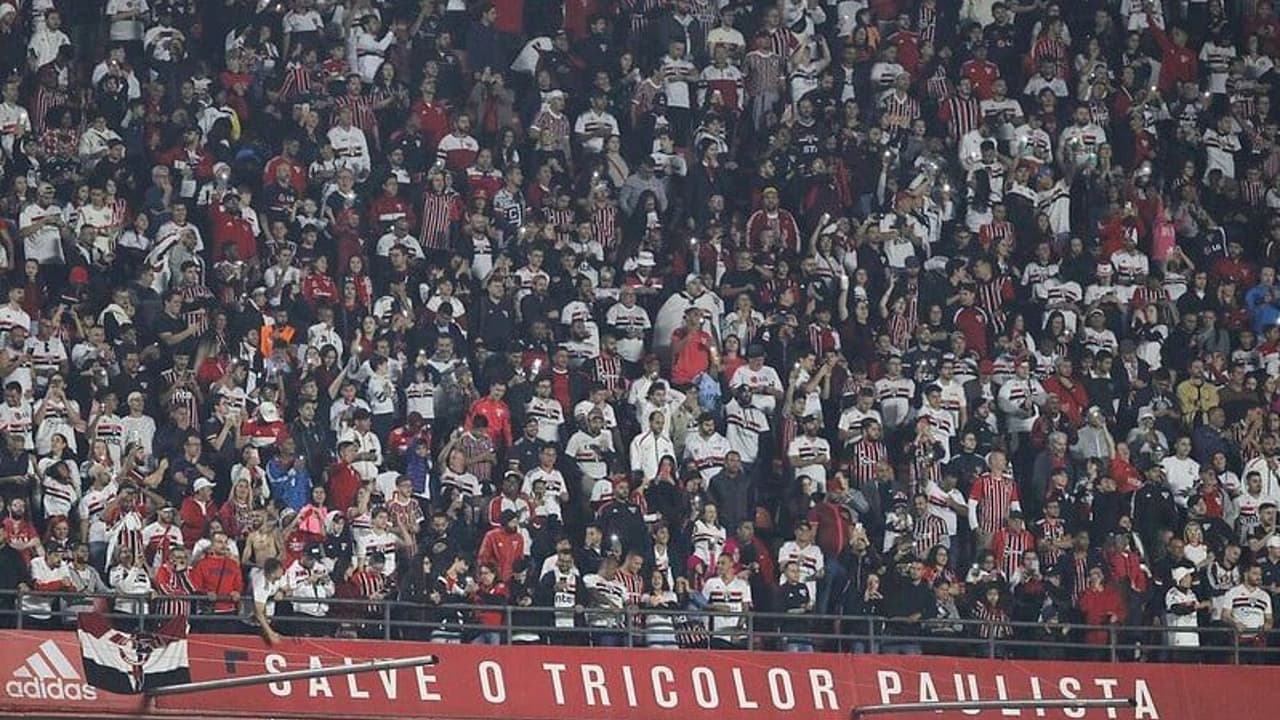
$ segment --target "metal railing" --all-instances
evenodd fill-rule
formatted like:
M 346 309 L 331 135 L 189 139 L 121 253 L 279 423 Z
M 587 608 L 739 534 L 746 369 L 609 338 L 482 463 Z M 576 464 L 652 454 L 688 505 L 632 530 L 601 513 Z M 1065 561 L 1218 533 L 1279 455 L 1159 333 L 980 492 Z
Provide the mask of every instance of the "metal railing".
M 438 642 L 538 643 L 640 647 L 691 647 L 932 655 L 1033 659 L 1038 658 L 1119 662 L 1171 661 L 1280 664 L 1280 647 L 1271 647 L 1224 625 L 1190 628 L 1159 626 L 1097 625 L 960 619 L 914 622 L 876 616 L 827 615 L 754 612 L 736 613 L 699 609 L 616 609 L 464 604 L 429 605 L 391 600 L 297 597 L 277 600 L 277 607 L 322 605 L 327 611 L 323 616 L 296 612 L 275 615 L 272 625 L 288 634 Z M 0 593 L 0 626 L 22 629 L 74 628 L 76 616 L 100 597 L 112 607 L 106 614 L 120 627 L 142 631 L 156 628 L 174 616 L 150 612 L 147 604 L 161 595 L 21 591 Z M 192 632 L 250 632 L 253 620 L 252 606 L 242 598 L 235 613 L 200 612 L 212 602 L 209 595 L 163 596 L 166 601 L 190 601 Z M 120 611 L 119 606 L 138 605 L 136 611 Z M 1193 636 L 1197 646 L 1186 645 Z

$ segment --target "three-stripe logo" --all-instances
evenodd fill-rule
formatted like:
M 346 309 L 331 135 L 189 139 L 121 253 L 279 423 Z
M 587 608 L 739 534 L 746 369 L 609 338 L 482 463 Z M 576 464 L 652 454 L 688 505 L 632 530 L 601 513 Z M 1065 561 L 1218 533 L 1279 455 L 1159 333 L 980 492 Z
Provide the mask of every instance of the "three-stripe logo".
M 48 639 L 39 645 L 36 651 L 27 657 L 23 664 L 14 670 L 10 679 L 5 685 L 5 692 L 9 697 L 31 699 L 72 700 L 97 700 L 97 690 L 83 681 L 83 677 L 53 639 Z

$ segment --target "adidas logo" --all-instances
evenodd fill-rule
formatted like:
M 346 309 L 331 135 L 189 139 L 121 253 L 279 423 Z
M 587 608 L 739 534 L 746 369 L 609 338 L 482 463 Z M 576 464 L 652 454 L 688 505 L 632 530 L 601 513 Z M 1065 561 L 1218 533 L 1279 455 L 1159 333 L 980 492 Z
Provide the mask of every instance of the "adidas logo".
M 6 695 L 13 698 L 61 700 L 95 700 L 98 696 L 97 690 L 84 682 L 80 674 L 54 641 L 50 639 L 42 643 L 34 653 L 27 657 L 23 665 L 13 671 L 12 678 L 4 685 Z

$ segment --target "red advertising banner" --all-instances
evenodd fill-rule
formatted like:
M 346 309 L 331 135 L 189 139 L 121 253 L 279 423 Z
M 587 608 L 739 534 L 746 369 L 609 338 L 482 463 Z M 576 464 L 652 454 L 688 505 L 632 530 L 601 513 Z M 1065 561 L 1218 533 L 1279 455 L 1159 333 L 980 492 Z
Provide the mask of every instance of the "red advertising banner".
M 255 636 L 201 635 L 190 638 L 192 677 L 198 681 L 429 654 L 441 660 L 434 666 L 276 683 L 155 699 L 144 712 L 155 716 L 436 718 L 545 720 L 586 717 L 596 720 L 715 720 L 794 717 L 819 720 L 848 720 L 852 709 L 859 705 L 960 700 L 1004 700 L 1133 698 L 1135 708 L 1082 708 L 968 711 L 969 716 L 1117 720 L 1198 720 L 1208 717 L 1262 718 L 1265 708 L 1280 707 L 1280 670 L 1266 667 L 1001 661 L 932 657 L 604 649 L 536 646 L 508 647 L 319 639 L 289 639 L 269 649 Z M 78 646 L 72 633 L 0 632 L 0 676 L 5 682 L 0 711 L 80 712 L 131 714 L 145 710 L 141 698 L 112 695 L 84 685 Z M 898 716 L 937 720 L 935 712 Z

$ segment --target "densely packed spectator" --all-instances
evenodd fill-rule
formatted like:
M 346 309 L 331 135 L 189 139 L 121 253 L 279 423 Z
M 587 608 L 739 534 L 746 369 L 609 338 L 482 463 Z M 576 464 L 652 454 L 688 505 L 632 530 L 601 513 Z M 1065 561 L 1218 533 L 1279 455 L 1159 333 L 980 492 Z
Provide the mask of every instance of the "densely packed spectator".
M 1047 657 L 1058 639 L 1106 646 L 1117 633 L 1071 626 L 1146 626 L 1173 646 L 1266 645 L 1280 583 L 1280 107 L 1280 15 L 1273 0 L 621 0 L 0 0 L 0 261 L 5 287 L 0 314 L 0 496 L 0 589 L 69 592 L 21 597 L 27 623 L 57 625 L 85 601 L 75 593 L 114 592 L 118 612 L 189 613 L 197 631 L 263 624 L 263 633 L 385 635 L 390 616 L 400 637 L 451 642 L 581 642 L 670 646 L 703 640 L 741 646 L 750 627 L 776 633 L 765 645 L 796 651 L 873 646 L 832 643 L 814 631 L 865 634 L 880 617 L 881 651 L 956 652 L 955 637 L 1030 640 Z M 688 622 L 689 608 L 719 611 L 707 628 Z M 748 625 L 747 610 L 783 618 Z

